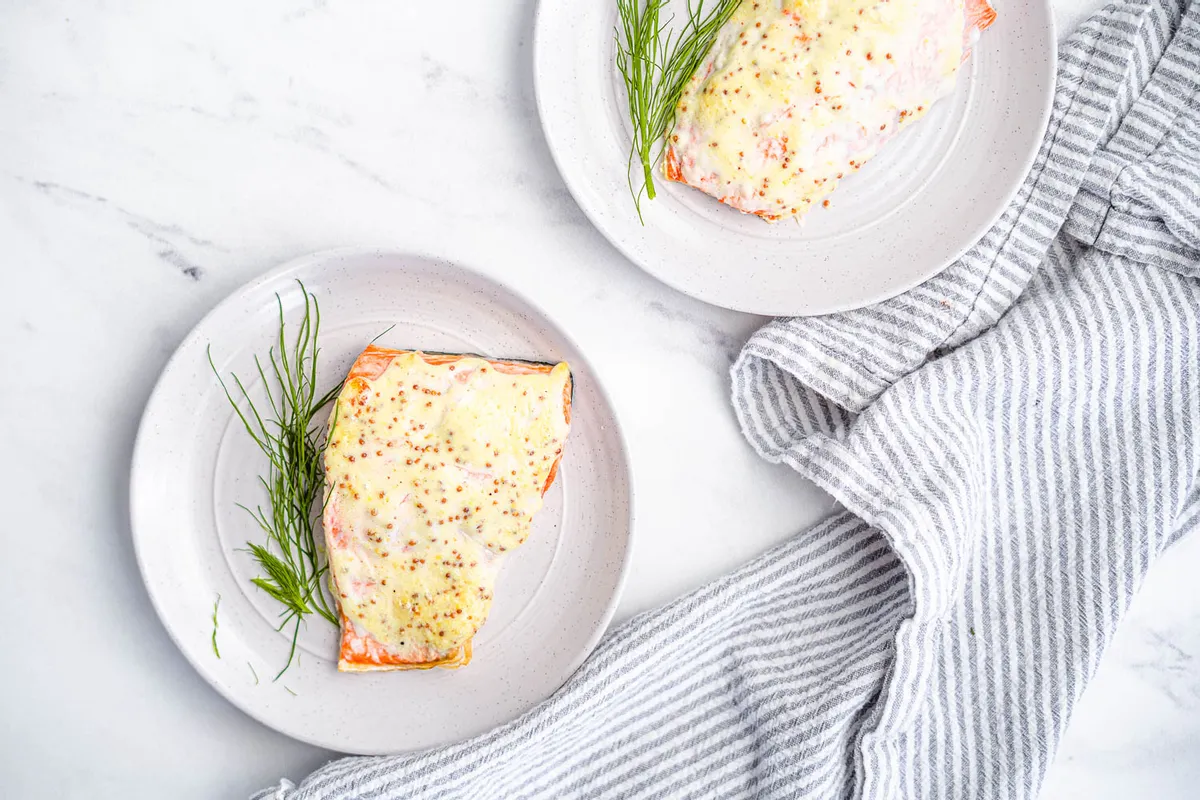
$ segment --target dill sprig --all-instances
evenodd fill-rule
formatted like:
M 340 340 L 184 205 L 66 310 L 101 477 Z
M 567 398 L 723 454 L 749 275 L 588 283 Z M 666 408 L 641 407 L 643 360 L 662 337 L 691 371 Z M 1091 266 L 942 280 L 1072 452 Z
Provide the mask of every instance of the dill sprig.
M 217 658 L 221 658 L 219 651 L 217 640 L 218 622 L 218 612 L 220 600 L 220 594 L 217 594 L 215 600 L 211 617 L 213 626 L 211 640 L 212 648 Z
M 705 14 L 704 0 L 687 0 L 687 23 L 677 32 L 666 31 L 671 21 L 661 22 L 661 13 L 668 0 L 644 0 L 644 5 L 639 10 L 639 0 L 617 0 L 620 28 L 613 31 L 616 44 L 616 64 L 626 86 L 628 110 L 633 132 L 628 164 L 630 173 L 628 181 L 639 219 L 644 224 L 640 205 L 643 192 L 652 201 L 656 195 L 653 179 L 653 169 L 662 155 L 662 142 L 674 125 L 676 105 L 688 82 L 703 62 L 721 29 L 740 4 L 741 0 L 716 0 L 715 5 Z M 642 167 L 642 186 L 634 186 L 633 163 L 636 156 Z
M 292 623 L 291 647 L 286 664 L 275 677 L 276 681 L 295 659 L 300 622 L 313 612 L 337 627 L 339 623 L 324 587 L 328 564 L 316 539 L 318 510 L 317 502 L 324 489 L 323 453 L 328 439 L 325 423 L 315 419 L 320 411 L 333 400 L 341 389 L 341 383 L 319 396 L 316 391 L 320 313 L 318 301 L 298 280 L 305 301 L 304 314 L 292 341 L 288 341 L 281 297 L 276 294 L 279 330 L 276 345 L 269 349 L 265 362 L 255 355 L 255 365 L 268 401 L 261 414 L 237 374 L 231 376 L 248 410 L 244 412 L 214 365 L 209 349 L 208 362 L 244 428 L 268 459 L 267 474 L 258 476 L 269 502 L 252 510 L 240 504 L 255 520 L 267 537 L 264 545 L 247 541 L 247 548 L 263 573 L 251 582 L 282 605 L 280 631 Z M 328 432 L 336 426 L 336 411 Z

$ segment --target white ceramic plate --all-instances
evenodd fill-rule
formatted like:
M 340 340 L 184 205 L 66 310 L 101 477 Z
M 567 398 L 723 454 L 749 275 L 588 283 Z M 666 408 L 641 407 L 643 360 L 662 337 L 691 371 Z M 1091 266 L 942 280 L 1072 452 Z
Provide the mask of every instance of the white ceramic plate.
M 539 0 L 533 65 L 538 106 L 548 144 L 566 183 L 579 205 L 605 236 L 631 260 L 676 289 L 719 306 L 768 315 L 813 315 L 859 307 L 899 294 L 936 274 L 972 246 L 1004 211 L 1032 163 L 1048 122 L 1056 65 L 1056 40 L 1049 0 L 995 0 L 999 20 L 985 32 L 959 76 L 956 92 L 940 101 L 922 121 L 904 132 L 858 173 L 844 180 L 831 198 L 831 207 L 813 210 L 802 224 L 789 221 L 772 225 L 740 213 L 689 187 L 657 179 L 658 199 L 642 202 L 646 226 L 639 224 L 627 186 L 626 163 L 630 140 L 623 85 L 615 66 L 613 30 L 617 19 L 615 0 Z M 673 0 L 670 6 L 679 20 L 686 0 Z
M 527 300 L 475 272 L 435 259 L 377 251 L 347 250 L 312 255 L 279 268 L 239 290 L 210 313 L 183 342 L 167 366 L 145 410 L 135 449 L 131 485 L 132 525 L 138 561 L 152 601 L 173 639 L 199 672 L 221 693 L 258 720 L 290 736 L 347 753 L 393 753 L 456 741 L 504 723 L 552 694 L 592 650 L 613 615 L 631 553 L 631 484 L 625 448 L 614 412 L 592 368 L 573 343 Z M 294 322 L 302 312 L 299 278 L 321 302 L 320 386 L 334 385 L 373 336 L 394 325 L 379 341 L 387 346 L 570 363 L 574 379 L 572 428 L 559 473 L 526 545 L 508 559 L 499 578 L 492 615 L 475 639 L 473 661 L 464 669 L 352 674 L 336 672 L 336 628 L 314 615 L 301 630 L 298 659 L 276 683 L 271 679 L 286 662 L 290 638 L 274 630 L 280 606 L 250 583 L 257 569 L 243 549 L 246 540 L 262 541 L 262 534 L 237 502 L 253 507 L 264 500 L 255 480 L 265 461 L 234 416 L 205 359 L 208 345 L 222 374 L 254 375 L 252 355 L 265 353 L 277 332 L 275 293 L 282 295 L 287 320 Z M 212 650 L 212 610 L 219 594 L 219 660 Z

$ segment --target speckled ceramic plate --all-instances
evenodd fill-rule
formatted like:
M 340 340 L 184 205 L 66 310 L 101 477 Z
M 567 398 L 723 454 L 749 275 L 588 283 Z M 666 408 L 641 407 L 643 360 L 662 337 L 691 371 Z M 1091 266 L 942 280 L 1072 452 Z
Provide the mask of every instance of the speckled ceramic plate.
M 626 164 L 630 140 L 623 84 L 614 64 L 615 0 L 540 0 L 536 23 L 534 70 L 538 107 L 550 150 L 574 198 L 600 231 L 631 260 L 676 289 L 719 306 L 768 315 L 814 315 L 864 306 L 907 290 L 941 271 L 975 243 L 1007 207 L 1032 163 L 1048 121 L 1055 75 L 1056 41 L 1049 0 L 995 0 L 999 20 L 985 32 L 959 76 L 955 93 L 939 102 L 924 119 L 901 134 L 861 171 L 841 182 L 828 207 L 813 210 L 804 221 L 769 224 L 736 211 L 689 187 L 659 179 L 657 200 L 643 202 L 645 226 L 640 225 L 628 190 Z M 672 0 L 669 6 L 678 19 L 686 19 L 685 0 Z
M 354 250 L 316 254 L 285 265 L 239 290 L 210 313 L 184 341 L 166 368 L 146 408 L 135 449 L 131 486 L 132 526 L 139 565 L 154 604 L 171 636 L 193 665 L 219 691 L 250 715 L 285 734 L 336 750 L 357 753 L 392 753 L 457 741 L 510 720 L 552 694 L 591 652 L 613 615 L 631 552 L 631 484 L 624 443 L 612 408 L 590 364 L 569 339 L 540 311 L 513 291 L 470 270 L 436 259 L 385 252 Z M 474 661 L 461 670 L 345 674 L 336 672 L 336 628 L 315 616 L 301 629 L 298 659 L 278 681 L 271 680 L 287 660 L 290 637 L 277 631 L 279 606 L 249 582 L 257 569 L 243 549 L 246 540 L 261 541 L 263 535 L 237 503 L 253 506 L 264 500 L 255 479 L 264 461 L 232 412 L 205 359 L 208 345 L 222 374 L 254 375 L 252 355 L 266 352 L 277 332 L 275 296 L 279 292 L 289 321 L 302 315 L 300 278 L 322 305 L 320 385 L 335 384 L 370 340 L 391 326 L 380 345 L 570 363 L 574 377 L 573 424 L 560 471 L 526 545 L 507 559 L 498 583 L 492 615 L 474 640 Z M 212 611 L 219 594 L 218 658 L 212 647 Z

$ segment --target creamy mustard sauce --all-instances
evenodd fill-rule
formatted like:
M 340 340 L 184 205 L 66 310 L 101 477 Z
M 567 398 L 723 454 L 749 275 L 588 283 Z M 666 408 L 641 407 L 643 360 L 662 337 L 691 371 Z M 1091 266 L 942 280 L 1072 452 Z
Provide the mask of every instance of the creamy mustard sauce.
M 681 96 L 664 166 L 669 178 L 680 179 L 737 208 L 770 219 L 804 214 L 833 191 L 840 179 L 863 166 L 897 132 L 926 113 L 935 101 L 951 91 L 963 56 L 964 16 L 962 0 L 744 0 L 719 36 L 707 60 Z
M 344 616 L 355 626 L 395 653 L 426 661 L 454 651 L 476 633 L 488 616 L 501 556 L 525 542 L 552 469 L 561 454 L 568 430 L 564 397 L 569 394 L 570 368 L 561 362 L 548 373 L 507 374 L 481 358 L 466 357 L 448 364 L 430 365 L 416 353 L 397 355 L 376 379 L 350 378 L 338 398 L 325 460 L 331 495 L 326 515 L 330 567 Z

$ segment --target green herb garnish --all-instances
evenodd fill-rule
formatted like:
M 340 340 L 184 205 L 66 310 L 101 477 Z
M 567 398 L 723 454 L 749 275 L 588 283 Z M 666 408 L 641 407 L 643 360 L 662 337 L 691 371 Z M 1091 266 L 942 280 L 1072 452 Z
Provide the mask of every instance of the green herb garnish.
M 283 606 L 279 630 L 293 622 L 289 660 L 275 677 L 276 681 L 294 660 L 300 622 L 314 612 L 336 626 L 339 622 L 325 593 L 324 579 L 329 569 L 315 535 L 318 513 L 317 502 L 324 488 L 323 453 L 328 438 L 323 421 L 315 419 L 320 411 L 334 399 L 342 387 L 340 383 L 321 396 L 316 393 L 320 309 L 316 299 L 298 280 L 305 301 L 304 314 L 292 343 L 288 344 L 281 298 L 276 294 L 279 323 L 277 345 L 269 349 L 265 364 L 255 355 L 255 363 L 268 403 L 261 414 L 237 374 L 232 377 L 249 412 L 243 412 L 214 365 L 210 350 L 207 358 L 228 399 L 248 433 L 269 460 L 267 475 L 258 477 L 268 496 L 268 509 L 243 507 L 266 533 L 266 544 L 247 542 L 247 547 L 264 574 L 251 581 Z M 336 425 L 336 410 L 329 431 Z
M 217 594 L 212 613 L 212 623 L 213 627 L 211 639 L 212 648 L 217 658 L 221 658 L 218 647 L 217 641 L 218 619 L 218 611 L 220 600 L 220 594 Z
M 250 662 L 247 662 L 247 665 L 250 670 L 251 671 L 255 681 L 255 685 L 259 685 L 259 679 L 255 670 Z
M 645 4 L 639 11 L 639 0 L 617 0 L 621 27 L 613 31 L 616 44 L 616 63 L 626 87 L 629 116 L 633 129 L 628 165 L 630 170 L 629 183 L 639 218 L 643 223 L 640 203 L 643 192 L 652 201 L 656 195 L 653 180 L 653 169 L 662 155 L 661 142 L 674 126 L 676 105 L 687 83 L 703 62 L 721 29 L 740 4 L 741 0 L 716 0 L 716 5 L 706 15 L 703 0 L 687 1 L 688 20 L 681 31 L 664 33 L 671 20 L 660 22 L 661 12 L 668 0 L 645 0 Z M 642 167 L 642 185 L 636 188 L 631 169 L 636 156 Z

